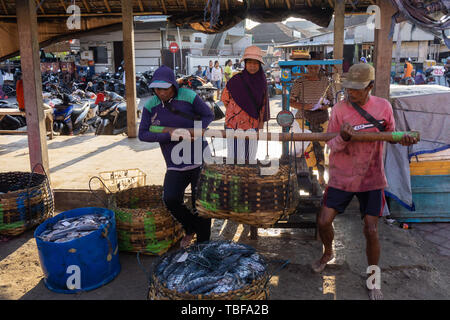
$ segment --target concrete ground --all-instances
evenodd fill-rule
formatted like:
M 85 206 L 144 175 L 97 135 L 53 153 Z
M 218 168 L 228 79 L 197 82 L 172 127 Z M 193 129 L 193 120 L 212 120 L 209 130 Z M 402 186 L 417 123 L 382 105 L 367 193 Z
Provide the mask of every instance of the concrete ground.
M 365 241 L 362 231 L 362 223 L 355 209 L 358 205 L 352 205 L 347 212 L 337 217 L 334 223 L 335 231 L 334 246 L 337 258 L 321 275 L 311 272 L 310 264 L 321 255 L 321 242 L 312 239 L 313 229 L 259 229 L 257 240 L 250 240 L 249 227 L 225 220 L 213 220 L 212 239 L 226 239 L 247 243 L 271 261 L 271 270 L 275 271 L 269 285 L 272 299 L 296 300 L 301 299 L 368 299 L 365 284 L 367 263 L 365 255 Z M 396 224 L 389 225 L 383 217 L 379 224 L 381 250 L 381 287 L 386 299 L 450 299 L 450 256 L 449 251 L 450 223 L 416 224 L 409 230 L 400 229 Z M 125 136 L 96 136 L 88 134 L 74 137 L 58 136 L 48 142 L 51 182 L 54 190 L 69 189 L 88 189 L 89 178 L 103 171 L 138 168 L 147 173 L 147 184 L 162 184 L 165 170 L 165 166 L 158 144 L 141 142 L 137 139 L 129 139 Z M 33 230 L 19 236 L 0 243 L 0 299 L 46 300 L 61 299 L 69 300 L 108 299 L 146 299 L 148 276 L 157 257 L 141 256 L 139 264 L 136 254 L 120 252 L 121 273 L 111 282 L 93 291 L 70 295 L 54 293 L 45 287 Z M 0 140 L 0 171 L 30 171 L 27 136 L 1 135 Z M 279 96 L 271 102 L 272 117 L 276 116 L 277 111 L 281 108 Z M 275 143 L 269 147 L 271 157 L 280 156 L 280 146 Z M 281 270 L 276 270 L 281 260 L 290 260 L 286 267 Z M 213 123 L 213 128 L 223 128 L 223 120 Z M 270 130 L 280 130 L 275 122 L 271 121 Z M 264 142 L 258 157 L 265 157 Z M 218 154 L 225 152 L 222 146 L 216 145 Z M 57 213 L 63 210 L 57 207 Z M 86 206 L 87 201 L 79 206 Z

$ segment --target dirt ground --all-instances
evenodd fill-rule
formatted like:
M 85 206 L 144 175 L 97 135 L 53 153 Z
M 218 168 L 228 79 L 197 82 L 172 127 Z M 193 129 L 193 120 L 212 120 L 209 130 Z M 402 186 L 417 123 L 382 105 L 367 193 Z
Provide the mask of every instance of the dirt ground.
M 337 217 L 335 221 L 335 238 L 334 245 L 337 255 L 336 261 L 321 274 L 311 272 L 310 263 L 319 257 L 321 252 L 321 243 L 313 239 L 313 229 L 259 229 L 257 240 L 250 240 L 250 227 L 223 220 L 213 220 L 212 239 L 226 239 L 246 243 L 256 248 L 258 252 L 270 260 L 271 271 L 282 265 L 279 260 L 289 260 L 287 267 L 275 272 L 270 282 L 270 300 L 337 300 L 346 299 L 367 300 L 365 281 L 367 264 L 365 254 L 365 241 L 362 232 L 362 223 L 357 212 L 348 212 Z M 25 300 L 110 300 L 145 300 L 148 287 L 147 275 L 151 272 L 152 263 L 157 261 L 157 257 L 141 255 L 139 264 L 136 254 L 120 252 L 121 272 L 114 280 L 102 287 L 92 291 L 74 294 L 61 294 L 50 291 L 45 287 L 36 244 L 33 234 L 34 229 L 6 242 L 0 243 L 0 299 Z M 405 230 L 380 220 L 379 228 L 382 251 L 380 265 L 382 272 L 381 277 L 382 283 L 381 288 L 386 299 L 450 299 L 450 257 L 440 255 L 432 243 L 423 239 L 416 229 Z

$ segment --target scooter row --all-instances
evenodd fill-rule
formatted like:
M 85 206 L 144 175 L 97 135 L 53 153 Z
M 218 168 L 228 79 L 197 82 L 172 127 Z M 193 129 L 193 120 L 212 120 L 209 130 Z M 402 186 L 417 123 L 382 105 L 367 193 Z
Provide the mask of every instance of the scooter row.
M 87 91 L 77 90 L 70 95 L 64 94 L 58 94 L 49 98 L 45 101 L 54 111 L 54 123 L 53 128 L 54 132 L 64 135 L 74 135 L 83 134 L 89 131 L 95 131 L 95 135 L 115 135 L 127 132 L 127 116 L 125 99 L 121 96 L 113 92 L 104 91 L 97 94 Z

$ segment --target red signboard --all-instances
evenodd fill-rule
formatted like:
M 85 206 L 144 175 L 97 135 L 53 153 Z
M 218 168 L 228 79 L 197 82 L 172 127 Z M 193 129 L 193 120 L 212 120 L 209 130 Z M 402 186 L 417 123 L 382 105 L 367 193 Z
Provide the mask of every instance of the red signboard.
M 179 50 L 178 44 L 175 42 L 171 42 L 169 46 L 169 48 L 170 52 L 175 53 Z

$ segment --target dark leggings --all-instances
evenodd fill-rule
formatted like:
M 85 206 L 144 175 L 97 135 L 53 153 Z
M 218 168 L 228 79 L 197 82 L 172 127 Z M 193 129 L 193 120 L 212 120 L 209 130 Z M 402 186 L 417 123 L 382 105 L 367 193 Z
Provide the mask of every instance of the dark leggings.
M 164 190 L 163 199 L 166 206 L 171 213 L 182 225 L 188 235 L 195 233 L 197 234 L 197 242 L 210 241 L 211 225 L 211 219 L 199 217 L 195 206 L 197 182 L 199 178 L 201 170 L 201 166 L 191 170 L 183 171 L 167 170 L 164 181 Z M 191 185 L 193 210 L 190 210 L 184 203 L 184 193 L 189 184 Z

